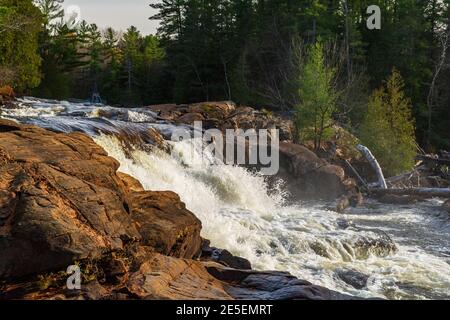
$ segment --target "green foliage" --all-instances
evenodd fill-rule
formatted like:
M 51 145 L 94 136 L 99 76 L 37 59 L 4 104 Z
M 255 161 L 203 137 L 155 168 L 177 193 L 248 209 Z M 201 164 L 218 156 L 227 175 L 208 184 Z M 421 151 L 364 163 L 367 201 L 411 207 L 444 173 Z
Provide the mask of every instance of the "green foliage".
M 39 68 L 41 63 L 41 59 L 38 52 L 38 36 L 41 29 L 41 16 L 39 11 L 33 4 L 31 0 L 27 1 L 0 0 L 0 74 L 8 74 L 8 76 L 0 80 L 2 85 L 12 85 L 17 92 L 23 92 L 38 85 L 40 81 L 41 77 Z
M 326 66 L 324 56 L 322 43 L 318 42 L 315 45 L 311 46 L 308 52 L 308 58 L 301 73 L 299 82 L 300 84 L 299 90 L 300 104 L 297 105 L 295 111 L 295 125 L 299 141 L 304 142 L 313 140 L 315 149 L 319 149 L 324 138 L 328 138 L 333 124 L 332 115 L 336 108 L 335 104 L 337 95 L 333 87 L 333 80 L 336 72 L 331 68 Z
M 62 6 L 63 0 L 0 0 L 0 85 L 12 85 L 19 94 L 37 86 L 42 78 L 42 82 L 33 94 L 50 98 L 90 98 L 95 90 L 110 103 L 133 106 L 169 102 L 193 102 L 213 100 L 233 100 L 238 103 L 276 110 L 295 111 L 304 115 L 298 122 L 302 139 L 313 139 L 317 147 L 329 131 L 331 115 L 339 122 L 358 130 L 364 120 L 362 116 L 371 92 L 386 78 L 394 66 L 400 71 L 405 81 L 404 92 L 413 102 L 412 115 L 416 120 L 418 143 L 424 142 L 428 127 L 427 98 L 435 67 L 441 53 L 440 35 L 449 28 L 450 1 L 375 0 L 369 4 L 380 5 L 382 12 L 382 31 L 368 30 L 366 26 L 367 1 L 357 0 L 263 0 L 163 0 L 150 6 L 159 11 L 151 18 L 160 21 L 159 34 L 145 36 L 132 26 L 121 36 L 112 29 L 101 30 L 94 24 L 83 23 L 76 25 L 71 21 L 64 21 Z M 450 147 L 448 107 L 450 103 L 450 79 L 447 60 L 435 84 L 433 99 L 430 151 Z M 324 42 L 323 58 L 327 73 L 333 73 L 333 93 L 323 85 L 316 94 L 312 89 L 314 82 L 326 83 L 326 76 L 316 79 L 310 76 L 299 78 L 299 73 L 307 73 L 305 65 L 314 68 L 305 49 L 319 40 Z
M 60 20 L 64 17 L 64 10 L 62 6 L 64 0 L 35 0 L 34 3 L 40 10 L 43 16 L 43 24 L 45 30 L 51 29 L 56 26 L 55 21 Z
M 416 153 L 416 144 L 414 136 L 414 122 L 412 116 L 412 108 L 410 100 L 405 96 L 404 89 L 404 82 L 398 71 L 394 69 L 391 75 L 383 87 L 375 91 L 369 101 L 368 108 L 361 127 L 360 134 L 360 138 L 363 144 L 368 147 L 379 161 L 384 171 L 389 175 L 395 175 L 411 169 L 413 166 Z

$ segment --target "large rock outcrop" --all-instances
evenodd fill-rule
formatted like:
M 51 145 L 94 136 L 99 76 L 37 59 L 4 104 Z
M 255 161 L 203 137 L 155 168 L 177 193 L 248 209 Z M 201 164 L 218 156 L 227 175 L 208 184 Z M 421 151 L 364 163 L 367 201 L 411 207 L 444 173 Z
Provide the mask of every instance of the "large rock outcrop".
M 1 120 L 0 126 L 0 250 L 2 258 L 0 262 L 0 278 L 21 276 L 66 266 L 75 260 L 96 259 L 106 252 L 123 249 L 127 242 L 142 241 L 155 246 L 161 253 L 168 254 L 175 252 L 181 257 L 191 258 L 200 253 L 201 245 L 200 230 L 202 225 L 195 216 L 185 209 L 178 196 L 169 192 L 136 191 L 138 182 L 128 178 L 124 180 L 115 173 L 120 165 L 88 137 L 79 133 L 59 134 L 32 126 L 20 126 L 12 122 Z M 142 220 L 151 221 L 151 235 L 148 231 L 149 223 Z
M 250 107 L 236 106 L 233 102 L 225 101 L 220 102 L 205 102 L 187 105 L 166 104 L 149 106 L 149 109 L 157 113 L 160 118 L 164 120 L 191 125 L 196 121 L 202 121 L 204 129 L 217 128 L 225 132 L 226 129 L 240 129 L 244 130 L 253 129 L 265 129 L 276 128 L 280 130 L 280 141 L 287 141 L 292 140 L 293 136 L 292 132 L 293 124 L 292 120 L 287 117 L 282 117 L 267 111 L 258 111 Z
M 64 134 L 52 132 L 33 126 L 22 125 L 0 119 L 0 299 L 344 299 L 348 297 L 301 280 L 282 272 L 260 272 L 249 270 L 249 263 L 229 254 L 212 262 L 202 250 L 201 222 L 191 213 L 174 193 L 145 191 L 138 181 L 127 175 L 116 172 L 120 165 L 88 137 L 80 133 Z M 67 290 L 65 269 L 72 264 L 80 265 L 83 281 L 81 290 Z M 248 270 L 234 269 L 229 266 L 242 266 Z

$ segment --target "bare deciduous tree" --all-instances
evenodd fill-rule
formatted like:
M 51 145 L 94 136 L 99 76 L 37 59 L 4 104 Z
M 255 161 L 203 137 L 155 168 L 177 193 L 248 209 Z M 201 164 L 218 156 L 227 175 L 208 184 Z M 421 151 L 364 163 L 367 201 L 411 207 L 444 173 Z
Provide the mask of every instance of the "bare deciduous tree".
M 434 105 L 435 89 L 437 80 L 442 70 L 446 68 L 445 61 L 446 61 L 448 49 L 450 48 L 450 30 L 448 27 L 447 30 L 443 30 L 440 34 L 439 39 L 441 51 L 438 59 L 436 63 L 435 68 L 430 86 L 429 91 L 427 98 L 428 117 L 427 140 L 427 146 L 429 147 L 431 142 L 432 120 L 432 116 Z

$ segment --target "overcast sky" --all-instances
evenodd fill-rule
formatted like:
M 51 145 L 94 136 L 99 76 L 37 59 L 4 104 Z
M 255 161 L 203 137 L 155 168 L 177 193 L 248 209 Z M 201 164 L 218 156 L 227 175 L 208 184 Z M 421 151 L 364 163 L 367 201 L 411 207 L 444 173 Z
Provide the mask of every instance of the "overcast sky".
M 148 5 L 153 2 L 158 2 L 158 0 L 64 0 L 64 6 L 66 8 L 76 6 L 80 7 L 81 18 L 90 23 L 95 23 L 101 28 L 112 27 L 117 30 L 126 30 L 129 26 L 133 25 L 139 29 L 143 35 L 155 33 L 159 22 L 147 19 L 156 12 Z

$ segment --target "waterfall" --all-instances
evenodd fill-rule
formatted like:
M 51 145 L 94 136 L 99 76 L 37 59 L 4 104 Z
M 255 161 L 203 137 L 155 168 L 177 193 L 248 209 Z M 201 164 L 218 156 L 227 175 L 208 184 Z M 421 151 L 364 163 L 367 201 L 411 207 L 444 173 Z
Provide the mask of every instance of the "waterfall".
M 287 203 L 282 181 L 269 187 L 263 176 L 240 167 L 214 163 L 212 155 L 205 154 L 211 161 L 205 161 L 201 141 L 193 139 L 170 143 L 172 148 L 171 155 L 159 149 L 140 144 L 124 143 L 123 133 L 140 135 L 150 128 L 156 128 L 166 137 L 177 127 L 172 124 L 157 120 L 156 115 L 144 108 L 127 109 L 26 98 L 14 109 L 2 110 L 1 117 L 62 132 L 81 131 L 89 135 L 113 157 L 120 162 L 119 171 L 129 174 L 140 181 L 146 190 L 170 190 L 178 193 L 187 206 L 203 223 L 202 236 L 210 240 L 213 246 L 229 250 L 234 254 L 249 259 L 255 269 L 288 271 L 300 278 L 338 291 L 363 297 L 412 298 L 416 299 L 437 298 L 450 298 L 450 223 L 448 217 L 435 213 L 441 201 L 436 199 L 419 205 L 398 207 L 371 202 L 365 207 L 352 209 L 342 215 L 326 210 L 326 203 Z M 365 284 L 359 287 L 349 283 L 348 274 L 364 279 Z

